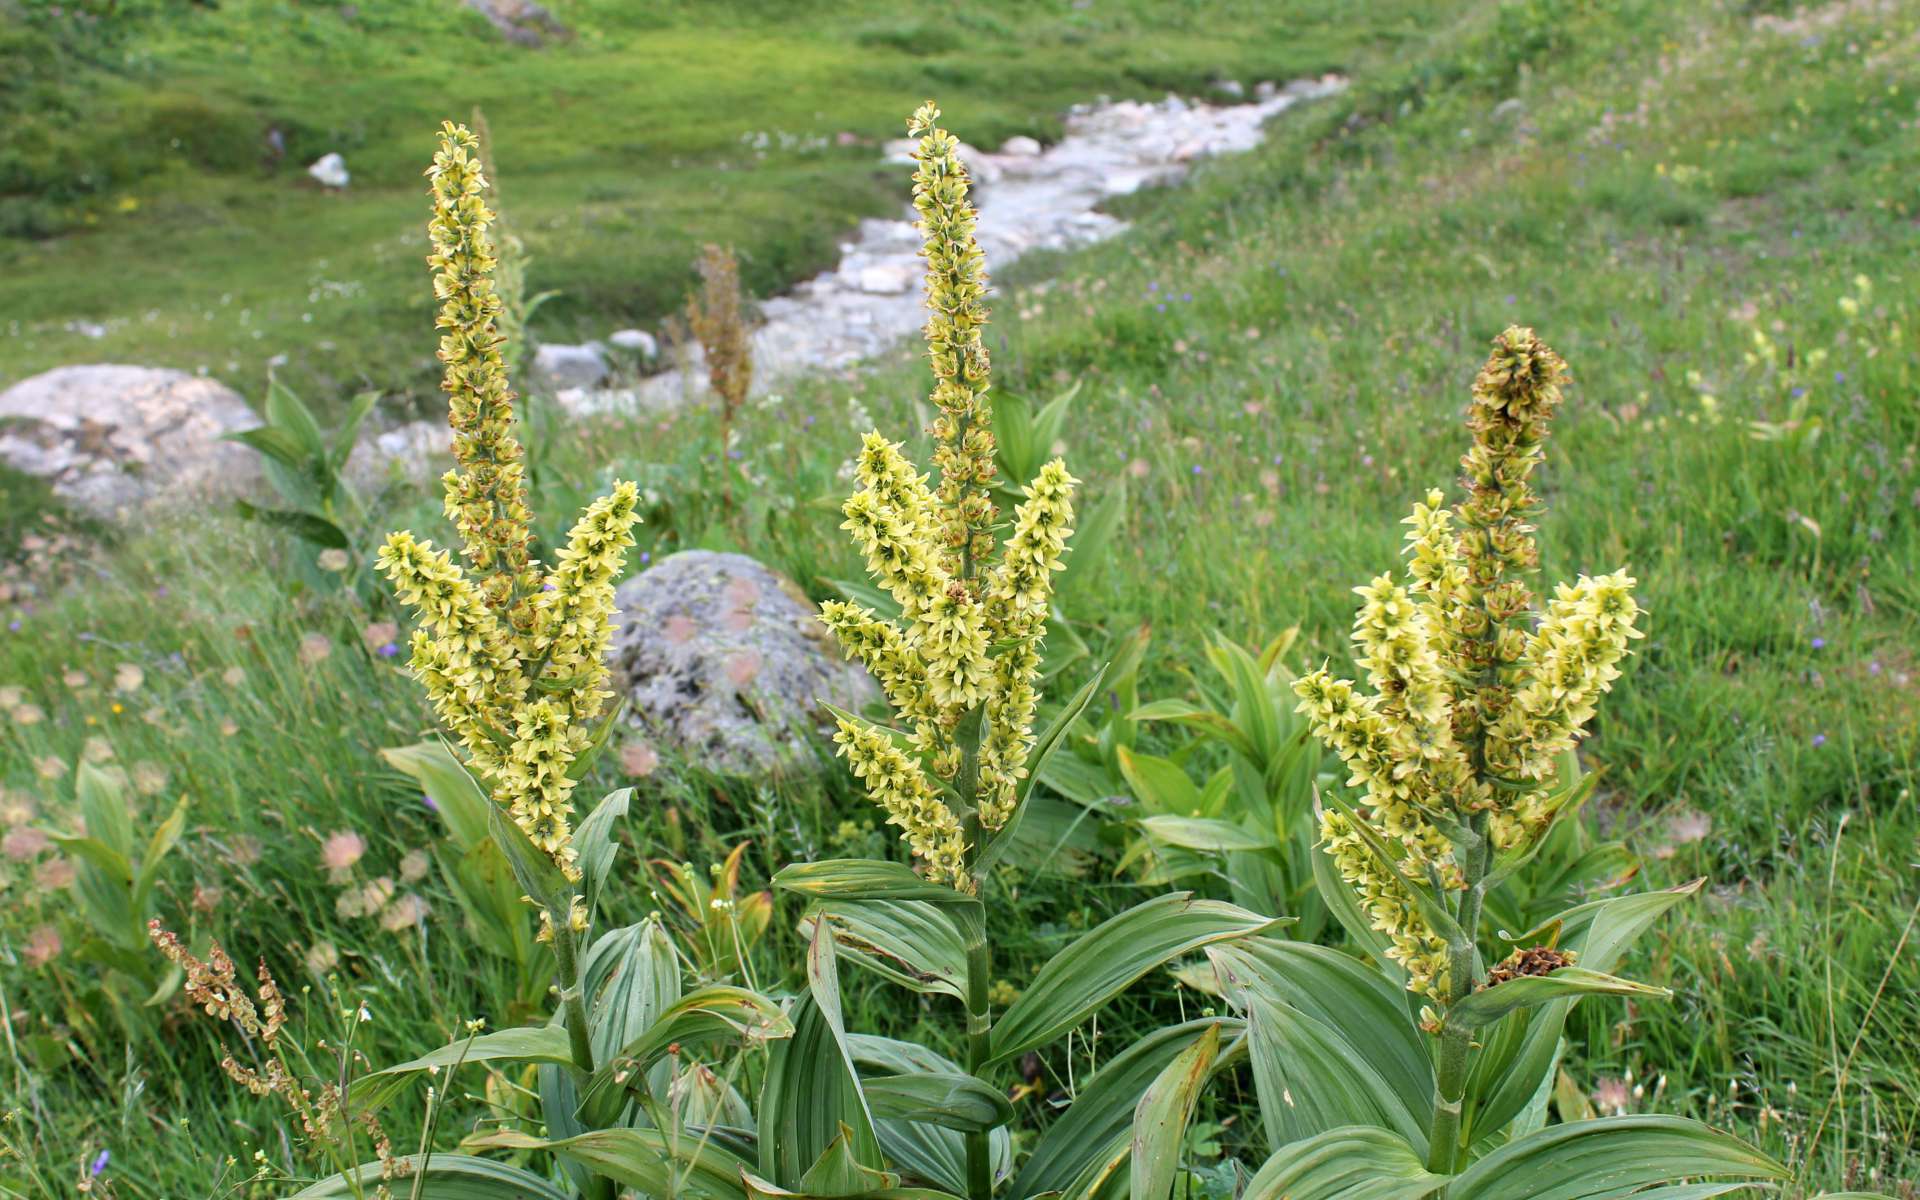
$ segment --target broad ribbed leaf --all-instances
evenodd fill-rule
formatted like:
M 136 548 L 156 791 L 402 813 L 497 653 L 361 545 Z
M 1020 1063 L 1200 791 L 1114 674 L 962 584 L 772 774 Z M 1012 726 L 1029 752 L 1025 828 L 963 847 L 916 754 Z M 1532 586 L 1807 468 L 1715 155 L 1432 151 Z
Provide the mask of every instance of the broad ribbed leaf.
M 1577 998 L 1562 998 L 1532 1011 L 1511 1016 L 1482 1039 L 1488 1047 L 1478 1055 L 1470 1071 L 1467 1098 L 1471 1145 L 1496 1134 L 1527 1106 L 1552 1068 L 1565 1020 Z M 1558 927 L 1561 945 L 1577 952 L 1580 965 L 1587 970 L 1609 972 L 1632 943 L 1664 913 L 1697 892 L 1704 881 L 1697 880 L 1673 889 L 1608 898 L 1573 907 L 1547 923 Z
M 675 1045 L 684 1050 L 711 1043 L 753 1042 L 785 1038 L 793 1033 L 793 1024 L 771 1000 L 755 992 L 732 986 L 710 986 L 685 995 L 662 1013 L 656 1021 L 598 1066 L 581 1096 L 582 1111 L 590 1128 L 611 1123 L 627 1091 L 645 1086 L 647 1071 Z
M 1260 994 L 1244 996 L 1248 1014 L 1250 1053 L 1263 1122 L 1271 1151 L 1333 1130 L 1355 1126 L 1379 1126 L 1395 1131 L 1416 1150 L 1425 1153 L 1425 1129 L 1416 1118 L 1417 1099 L 1398 1094 L 1353 1043 L 1333 1027 L 1289 1005 Z
M 818 898 L 831 899 L 865 899 L 916 900 L 937 903 L 977 903 L 976 898 L 948 886 L 926 881 L 904 864 L 886 860 L 840 859 L 791 864 L 776 873 L 771 882 L 775 887 Z
M 1633 996 L 1671 999 L 1671 990 L 1577 967 L 1562 967 L 1546 975 L 1518 977 L 1481 990 L 1467 997 L 1447 1011 L 1446 1022 L 1475 1030 L 1493 1022 L 1518 1009 L 1538 1006 L 1560 998 L 1590 995 Z
M 517 822 L 497 805 L 489 804 L 487 813 L 489 834 L 502 851 L 524 894 L 561 920 L 570 909 L 574 889 L 551 856 L 536 846 Z
M 456 1041 L 420 1057 L 356 1080 L 351 1089 L 352 1108 L 367 1112 L 383 1106 L 404 1090 L 415 1076 L 431 1069 L 442 1069 L 459 1064 L 487 1062 L 531 1062 L 572 1063 L 568 1035 L 559 1025 L 507 1029 Z
M 1142 1094 L 1133 1113 L 1131 1147 L 1130 1200 L 1165 1200 L 1171 1194 L 1181 1160 L 1181 1148 L 1202 1086 L 1209 1074 L 1220 1050 L 1220 1026 L 1216 1022 L 1169 1063 Z
M 1431 1123 L 1434 1076 L 1424 1037 L 1418 1032 L 1405 990 L 1375 970 L 1345 954 L 1327 947 L 1260 937 L 1209 949 L 1208 955 L 1229 999 L 1239 1004 L 1244 995 L 1259 995 L 1293 1008 L 1324 1023 L 1366 1061 L 1371 1070 L 1406 1107 L 1416 1129 L 1425 1130 Z
M 1042 1046 L 1074 1027 L 1143 974 L 1174 959 L 1219 942 L 1258 934 L 1288 923 L 1285 919 L 1270 919 L 1223 902 L 1193 899 L 1190 893 L 1176 892 L 1149 900 L 1110 919 L 1079 938 L 1046 963 L 1029 986 L 992 1028 L 991 1061 L 999 1061 Z
M 1098 1069 L 1089 1082 L 1084 1083 L 1066 1112 L 1050 1125 L 1034 1147 L 1009 1193 L 1018 1198 L 1065 1190 L 1117 1142 L 1122 1158 L 1139 1097 L 1170 1062 L 1216 1026 L 1237 1037 L 1244 1027 L 1232 1021 L 1198 1020 L 1154 1030 Z
M 614 861 L 619 846 L 617 824 L 629 811 L 633 788 L 624 788 L 608 793 L 593 810 L 576 828 L 571 843 L 578 853 L 578 865 L 584 877 L 586 898 L 590 912 L 595 904 Z
M 593 1131 L 551 1141 L 509 1128 L 471 1136 L 463 1144 L 469 1147 L 515 1150 L 546 1150 L 648 1196 L 677 1196 L 692 1200 L 746 1200 L 741 1175 L 751 1164 L 715 1141 L 685 1130 L 676 1138 L 657 1129 L 619 1128 Z
M 955 1192 L 966 1191 L 966 1168 L 964 1134 L 926 1122 L 876 1115 L 874 1127 L 888 1162 L 912 1178 Z M 920 1073 L 952 1075 L 963 1074 L 962 1066 L 917 1043 L 869 1035 L 849 1034 L 847 1044 L 869 1092 L 888 1077 Z M 1010 1173 L 1011 1141 L 1007 1127 L 1002 1126 L 990 1132 L 990 1151 L 996 1180 Z
M 1193 784 L 1182 767 L 1168 759 L 1134 752 L 1123 745 L 1116 750 L 1116 761 L 1128 784 L 1143 807 L 1152 814 L 1194 817 L 1200 815 L 1203 808 L 1199 789 Z
M 1425 1200 L 1448 1183 L 1449 1177 L 1429 1173 L 1411 1146 L 1391 1131 L 1373 1127 L 1355 1127 L 1328 1131 L 1313 1138 L 1286 1146 L 1271 1156 L 1246 1186 L 1242 1200 Z
M 965 948 L 957 928 L 940 906 L 919 900 L 822 900 L 812 908 L 813 919 L 826 921 L 832 929 L 838 951 L 852 961 L 920 994 L 939 993 L 965 999 Z
M 1786 1168 L 1758 1150 L 1729 1135 L 1688 1119 L 1662 1115 L 1641 1115 L 1578 1122 L 1547 1127 L 1492 1151 L 1457 1177 L 1448 1190 L 1449 1200 L 1609 1200 L 1634 1194 L 1649 1186 L 1705 1177 L 1776 1181 L 1791 1177 Z
M 809 992 L 794 1003 L 791 1037 L 772 1048 L 759 1106 L 758 1173 L 780 1187 L 795 1189 L 824 1152 L 846 1131 L 853 1160 L 867 1167 L 881 1168 L 884 1160 L 842 1023 L 832 934 L 824 925 L 816 924 L 808 956 Z
M 490 1160 L 460 1154 L 436 1153 L 429 1156 L 423 1171 L 418 1155 L 397 1156 L 396 1162 L 406 1168 L 401 1189 L 413 1188 L 416 1175 L 421 1175 L 419 1195 L 426 1200 L 569 1200 L 570 1194 L 543 1178 L 521 1168 Z M 350 1200 L 372 1194 L 383 1180 L 383 1163 L 373 1162 L 325 1179 L 295 1193 L 291 1200 Z
M 1012 1105 L 998 1089 L 964 1072 L 895 1075 L 863 1079 L 863 1087 L 874 1115 L 909 1120 L 961 1131 L 985 1131 L 1008 1124 L 1014 1116 Z
M 1231 821 L 1211 818 L 1160 815 L 1145 818 L 1139 823 L 1155 839 L 1163 844 L 1196 850 L 1214 852 L 1260 850 L 1273 847 L 1276 843 L 1271 836 L 1247 829 Z
M 657 916 L 645 921 L 613 930 L 596 939 L 587 952 L 582 984 L 588 999 L 592 1049 L 598 1063 L 633 1043 L 672 1009 L 682 997 L 680 966 L 673 946 Z
M 377 754 L 389 765 L 412 778 L 432 802 L 434 808 L 455 842 L 465 850 L 488 839 L 488 812 L 493 806 L 490 799 L 442 740 L 427 740 L 412 745 L 382 749 Z

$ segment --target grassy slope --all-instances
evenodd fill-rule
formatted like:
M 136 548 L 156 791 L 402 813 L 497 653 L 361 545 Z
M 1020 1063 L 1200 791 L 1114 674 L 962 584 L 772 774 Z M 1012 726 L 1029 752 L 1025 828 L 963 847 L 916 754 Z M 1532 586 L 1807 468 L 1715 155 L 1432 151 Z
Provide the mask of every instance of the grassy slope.
M 1913 21 L 1773 32 L 1741 12 L 1626 3 L 1563 17 L 1523 4 L 1447 26 L 1415 50 L 1375 58 L 1356 94 L 1285 122 L 1271 147 L 1131 206 L 1141 228 L 1128 241 L 1002 278 L 997 363 L 1007 386 L 1037 394 L 1085 377 L 1070 455 L 1094 492 L 1130 481 L 1129 560 L 1076 567 L 1074 615 L 1113 630 L 1154 621 L 1159 686 L 1209 625 L 1247 639 L 1302 621 L 1315 653 L 1339 654 L 1354 585 L 1393 560 L 1397 520 L 1417 491 L 1450 480 L 1463 389 L 1489 335 L 1513 318 L 1533 323 L 1571 359 L 1578 379 L 1548 465 L 1547 577 L 1629 564 L 1642 580 L 1653 635 L 1608 706 L 1591 757 L 1607 769 L 1607 815 L 1650 853 L 1649 884 L 1709 874 L 1711 895 L 1667 922 L 1636 970 L 1680 992 L 1673 1006 L 1594 1009 L 1569 1070 L 1583 1089 L 1630 1071 L 1648 1106 L 1707 1115 L 1798 1159 L 1837 1093 L 1805 1180 L 1818 1187 L 1913 1178 L 1920 1033 L 1910 1005 L 1920 972 L 1895 941 L 1914 901 L 1916 520 L 1913 202 Z M 27 764 L 109 731 L 123 762 L 162 761 L 196 801 L 195 832 L 162 910 L 270 956 L 287 977 L 313 940 L 333 939 L 375 1010 L 374 1059 L 430 1041 L 501 994 L 500 980 L 439 922 L 418 942 L 332 916 L 334 893 L 311 867 L 320 835 L 349 826 L 368 834 L 372 871 L 428 838 L 426 817 L 365 750 L 408 738 L 422 720 L 408 684 L 358 651 L 353 602 L 280 595 L 274 547 L 166 530 L 136 543 L 79 595 L 24 617 L 23 637 L 0 640 L 0 675 L 30 683 L 51 721 L 9 731 L 9 786 L 58 795 Z M 112 1029 L 49 1020 L 84 976 L 57 969 L 7 985 L 22 1030 L 65 1032 L 86 1065 L 24 1075 L 10 1100 L 32 1112 L 23 1137 L 63 1175 L 103 1144 L 152 1173 L 126 1195 L 206 1190 L 205 1156 L 175 1132 L 184 1116 L 209 1144 L 277 1146 L 268 1115 L 204 1082 L 204 1057 L 122 1061 Z M 848 571 L 838 535 L 803 502 L 839 490 L 831 475 L 853 439 L 845 385 L 820 385 L 752 414 L 744 463 L 801 504 L 771 513 L 744 540 L 805 578 Z M 841 793 L 750 797 L 654 776 L 640 839 L 703 858 L 745 833 L 764 862 L 874 835 L 840 828 Z M 702 415 L 561 441 L 552 451 L 579 492 L 610 471 L 652 470 L 671 500 L 649 515 L 655 554 L 702 535 Z M 1065 928 L 1096 919 L 1126 892 L 1096 875 L 1093 886 L 1027 882 L 1006 950 L 1011 980 Z M 890 431 L 912 428 L 919 376 L 905 361 L 854 384 L 857 399 Z M 335 638 L 334 654 L 300 672 L 278 664 L 312 631 Z M 1 925 L 14 946 L 59 900 L 33 896 Z M 1791 369 L 1749 362 L 1755 325 L 1793 355 Z M 128 659 L 148 667 L 142 692 L 115 698 L 103 684 Z M 1791 420 L 1802 387 L 1801 438 L 1758 440 L 1748 423 Z M 1848 1052 L 1889 961 L 1899 963 L 1857 1056 Z M 1676 840 L 1667 819 L 1686 810 L 1711 822 L 1700 841 Z M 856 1022 L 898 1028 L 900 1006 L 860 1003 Z M 229 850 L 242 834 L 265 844 L 260 863 L 235 869 Z M 384 517 L 421 527 L 431 503 L 405 498 Z M 1490 115 L 1509 96 L 1521 99 L 1530 133 Z M 1123 1043 L 1136 1007 L 1102 1021 L 1110 1045 Z M 948 1022 L 930 1009 L 903 1018 L 937 1039 Z M 980 142 L 971 112 L 948 100 L 955 129 Z M 196 916 L 191 881 L 223 887 Z M 68 667 L 90 674 L 79 692 L 59 682 Z
M 1326 20 L 1299 36 L 1264 5 L 1235 0 L 1173 6 L 1130 0 L 1080 8 L 1068 3 L 909 4 L 886 0 L 832 6 L 768 3 L 639 5 L 593 0 L 553 5 L 577 36 L 536 52 L 510 46 L 462 5 L 416 0 L 355 6 L 241 0 L 81 26 L 47 17 L 15 31 L 17 67 L 48 61 L 48 44 L 69 46 L 78 63 L 16 88 L 8 154 L 0 164 L 0 307 L 12 320 L 0 345 L 0 384 L 70 360 L 137 361 L 209 371 L 251 395 L 273 355 L 290 356 L 281 374 L 296 388 L 323 397 L 366 386 L 419 397 L 433 394 L 432 361 L 411 334 L 428 307 L 418 268 L 420 167 L 438 123 L 483 105 L 494 134 L 506 205 L 533 254 L 532 290 L 559 289 L 541 324 L 548 341 L 598 335 L 673 312 L 690 284 L 692 252 L 703 239 L 737 244 L 749 285 L 764 292 L 821 269 L 857 219 L 898 210 L 898 181 L 877 165 L 876 143 L 902 135 L 902 98 L 937 93 L 971 115 L 971 137 L 989 146 L 1018 131 L 1047 136 L 1067 106 L 1100 93 L 1154 95 L 1221 77 L 1283 79 L 1344 64 L 1365 31 Z M 305 177 L 304 165 L 331 149 L 342 152 L 355 179 L 345 193 L 327 193 Z M 66 328 L 76 320 L 108 326 L 98 342 Z M 269 161 L 268 129 L 287 138 L 285 159 Z M 53 237 L 8 236 L 48 226 L 63 230 Z

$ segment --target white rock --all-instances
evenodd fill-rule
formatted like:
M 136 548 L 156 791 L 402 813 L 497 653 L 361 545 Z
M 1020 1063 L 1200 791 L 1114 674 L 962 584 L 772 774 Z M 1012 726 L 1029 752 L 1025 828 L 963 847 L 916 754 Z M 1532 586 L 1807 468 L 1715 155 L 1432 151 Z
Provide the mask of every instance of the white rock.
M 858 274 L 857 284 L 860 291 L 877 295 L 897 295 L 907 292 L 913 287 L 918 274 L 912 265 L 901 263 L 888 263 L 863 267 Z
M 108 518 L 161 499 L 181 499 L 240 490 L 259 477 L 255 452 L 236 442 L 222 440 L 225 435 L 259 425 L 258 418 L 239 395 L 218 382 L 179 371 L 126 365 L 90 365 L 56 368 L 0 392 L 0 459 L 15 469 L 48 480 L 56 496 L 95 515 Z
M 1230 79 L 1216 81 L 1213 85 L 1214 92 L 1238 101 L 1245 96 L 1245 88 L 1239 81 Z
M 1037 140 L 1025 135 L 1017 135 L 1008 139 L 1001 147 L 999 153 L 1004 156 L 1015 157 L 1036 157 L 1042 153 L 1043 148 Z
M 308 174 L 324 186 L 334 188 L 344 188 L 348 186 L 351 177 L 343 158 L 338 152 L 329 152 L 309 166 Z
M 649 359 L 658 358 L 659 346 L 654 336 L 645 330 L 635 329 L 625 329 L 612 333 L 607 340 L 613 346 L 625 350 L 638 352 L 642 357 Z
M 536 348 L 531 372 L 537 381 L 552 392 L 567 388 L 596 386 L 607 378 L 609 370 L 603 347 L 592 342 L 581 345 L 542 343 Z
M 1256 84 L 1254 91 L 1256 101 L 1264 102 L 1273 98 L 1278 94 L 1278 87 L 1273 81 L 1265 80 Z

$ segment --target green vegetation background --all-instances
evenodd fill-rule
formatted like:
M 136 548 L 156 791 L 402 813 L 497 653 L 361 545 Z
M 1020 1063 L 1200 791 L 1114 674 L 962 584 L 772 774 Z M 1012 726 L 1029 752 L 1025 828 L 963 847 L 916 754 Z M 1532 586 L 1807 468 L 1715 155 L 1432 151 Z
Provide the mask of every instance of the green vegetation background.
M 291 5 L 231 1 L 213 10 L 128 6 L 86 28 L 29 8 L 0 32 L 8 137 L 0 152 L 0 381 L 73 360 L 201 366 L 258 395 L 267 356 L 319 407 L 370 383 L 413 405 L 432 396 L 419 172 L 437 120 L 484 105 L 497 141 L 505 203 L 535 256 L 534 286 L 564 289 L 538 332 L 556 340 L 653 319 L 679 302 L 699 240 L 733 240 L 761 294 L 823 265 L 854 218 L 897 209 L 905 179 L 835 133 L 883 141 L 927 92 L 969 142 L 1054 133 L 1069 102 L 1343 68 L 1356 79 L 1348 95 L 1284 117 L 1266 147 L 1120 206 L 1137 228 L 1123 241 L 999 273 L 994 348 L 1002 385 L 1038 397 L 1083 380 L 1066 442 L 1090 499 L 1125 485 L 1130 513 L 1113 555 L 1069 571 L 1069 611 L 1090 644 L 1152 624 L 1151 695 L 1181 692 L 1180 666 L 1209 628 L 1253 642 L 1299 622 L 1311 656 L 1343 656 L 1352 587 L 1391 562 L 1410 499 L 1452 478 L 1464 389 L 1490 335 L 1512 320 L 1539 327 L 1577 376 L 1546 467 L 1546 577 L 1628 566 L 1642 579 L 1650 635 L 1609 705 L 1588 757 L 1606 772 L 1596 817 L 1646 854 L 1646 885 L 1708 875 L 1707 896 L 1660 929 L 1631 973 L 1680 993 L 1664 1007 L 1588 1006 L 1567 1070 L 1583 1091 L 1723 1123 L 1801 1165 L 1807 1187 L 1899 1186 L 1920 1176 L 1920 968 L 1905 933 L 1916 906 L 1916 744 L 1920 742 L 1920 415 L 1915 316 L 1920 13 L 1847 0 L 1805 14 L 1740 3 L 1218 4 L 861 5 L 824 19 L 806 5 L 556 5 L 580 36 L 536 54 L 509 49 L 453 4 Z M 208 520 L 131 532 L 59 597 L 16 602 L 0 668 L 47 716 L 0 732 L 7 785 L 62 825 L 71 784 L 35 772 L 105 737 L 122 763 L 156 762 L 193 812 L 161 909 L 297 980 L 312 944 L 328 940 L 376 1015 L 365 1050 L 377 1063 L 442 1039 L 509 989 L 446 920 L 401 937 L 336 915 L 318 847 L 336 829 L 362 832 L 373 872 L 432 840 L 431 814 L 371 754 L 427 727 L 417 691 L 359 637 L 382 614 L 342 589 L 286 588 L 311 551 Z M 225 1088 L 199 1031 L 125 1049 L 111 1024 L 85 1017 L 95 973 L 64 959 L 29 970 L 22 947 L 64 907 L 8 861 L 6 1139 L 63 1184 L 103 1147 L 125 1168 L 122 1196 L 209 1195 L 219 1147 L 280 1149 L 274 1115 Z M 867 375 L 802 384 L 747 416 L 737 468 L 772 481 L 746 527 L 720 517 L 708 414 L 541 432 L 554 515 L 618 472 L 658 486 L 642 550 L 737 540 L 821 593 L 853 570 L 828 507 L 864 412 L 896 436 L 919 427 L 920 371 L 907 351 Z M 639 846 L 704 862 L 746 836 L 755 865 L 888 842 L 840 780 L 742 787 L 669 764 L 643 780 Z M 1002 954 L 1018 965 L 1139 894 L 1097 856 L 1074 878 L 1033 871 L 1012 895 L 1030 924 Z M 950 1041 L 953 1014 L 854 993 L 850 1022 Z M 1102 1019 L 1097 1054 L 1125 1044 L 1129 1025 L 1195 1003 L 1167 986 Z M 1229 1152 L 1246 1146 L 1248 1098 L 1218 1094 L 1205 1113 Z M 306 186 L 302 164 L 338 148 L 357 176 L 344 196 Z M 387 495 L 370 523 L 435 527 L 432 496 Z M 748 152 L 742 133 L 826 138 L 824 148 Z M 265 125 L 286 131 L 286 161 L 263 162 Z M 111 688 L 120 662 L 144 667 L 135 692 Z M 75 319 L 109 322 L 99 342 L 63 331 Z M 1041 1078 L 1055 1087 L 1070 1063 L 1056 1051 Z

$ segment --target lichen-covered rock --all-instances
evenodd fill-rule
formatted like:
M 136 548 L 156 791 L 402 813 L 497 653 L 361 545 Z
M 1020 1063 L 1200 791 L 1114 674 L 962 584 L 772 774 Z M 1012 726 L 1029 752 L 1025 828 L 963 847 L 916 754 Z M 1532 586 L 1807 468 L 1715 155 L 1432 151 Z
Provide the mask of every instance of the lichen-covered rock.
M 241 444 L 223 440 L 223 436 L 261 423 L 239 394 L 217 382 L 180 371 L 127 365 L 85 365 L 58 368 L 25 380 L 0 393 L 0 461 L 17 470 L 48 480 L 57 497 L 95 516 L 110 517 L 162 498 L 188 498 L 241 490 L 259 476 L 255 453 Z
M 671 555 L 621 586 L 615 596 L 620 615 L 609 657 L 616 684 L 629 697 L 631 719 L 696 764 L 730 774 L 760 774 L 778 767 L 804 767 L 815 761 L 805 742 L 805 729 L 830 730 L 819 701 L 856 711 L 879 696 L 877 685 L 858 664 L 846 663 L 816 618 L 816 610 L 793 583 L 745 555 L 695 550 Z

